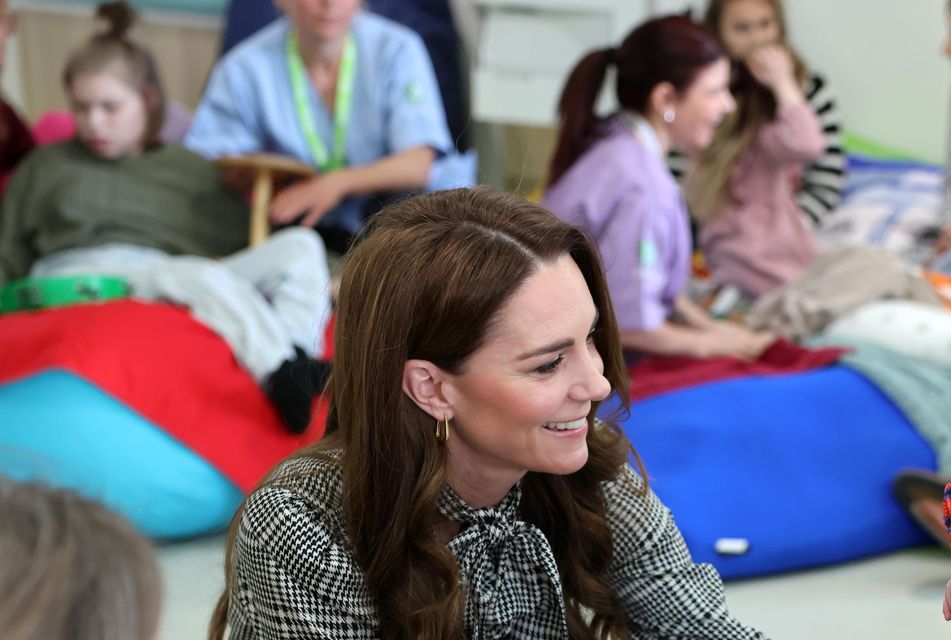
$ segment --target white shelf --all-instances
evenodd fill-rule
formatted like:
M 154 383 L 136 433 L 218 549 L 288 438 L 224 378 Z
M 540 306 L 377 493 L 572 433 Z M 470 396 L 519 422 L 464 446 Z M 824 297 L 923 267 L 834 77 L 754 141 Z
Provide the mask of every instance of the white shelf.
M 557 122 L 557 103 L 563 86 L 572 68 L 587 51 L 615 45 L 638 23 L 650 16 L 650 0 L 478 0 L 479 26 L 471 75 L 474 118 L 484 122 L 538 126 L 555 126 Z M 610 108 L 613 102 L 610 96 L 601 99 L 601 104 Z M 606 94 L 613 94 L 613 83 L 605 82 Z

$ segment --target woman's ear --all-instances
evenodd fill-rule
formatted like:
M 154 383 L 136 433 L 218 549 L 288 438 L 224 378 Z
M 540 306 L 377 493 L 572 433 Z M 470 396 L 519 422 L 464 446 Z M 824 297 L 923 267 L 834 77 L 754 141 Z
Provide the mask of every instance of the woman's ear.
M 648 103 L 651 110 L 660 116 L 671 111 L 676 109 L 677 103 L 677 92 L 673 85 L 669 82 L 662 82 L 654 86 L 649 95 Z
M 445 417 L 453 418 L 454 412 L 445 394 L 447 382 L 447 374 L 434 364 L 426 360 L 412 359 L 405 362 L 403 376 L 403 391 L 417 406 L 436 420 L 441 420 Z

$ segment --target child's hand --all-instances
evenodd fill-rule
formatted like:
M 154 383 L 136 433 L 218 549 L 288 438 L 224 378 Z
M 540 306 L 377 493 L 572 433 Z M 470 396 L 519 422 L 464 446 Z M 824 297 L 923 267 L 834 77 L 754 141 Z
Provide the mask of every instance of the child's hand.
M 768 87 L 773 87 L 780 82 L 793 79 L 794 68 L 792 58 L 788 50 L 780 45 L 772 44 L 754 49 L 747 58 L 747 66 L 757 81 Z
M 706 357 L 729 356 L 747 360 L 755 360 L 777 339 L 773 334 L 764 332 L 754 332 L 740 325 L 728 322 L 717 322 L 713 329 L 708 333 L 709 345 L 709 352 Z
M 304 218 L 298 223 L 302 226 L 312 227 L 344 198 L 349 194 L 349 183 L 345 169 L 317 176 L 291 186 L 279 193 L 272 203 L 270 211 L 270 220 L 277 224 L 288 224 L 303 214 Z
M 761 47 L 755 50 L 747 57 L 746 64 L 754 78 L 759 82 L 773 91 L 778 101 L 782 104 L 787 102 L 804 100 L 802 93 L 795 76 L 795 69 L 792 57 L 789 51 L 784 46 L 774 44 Z

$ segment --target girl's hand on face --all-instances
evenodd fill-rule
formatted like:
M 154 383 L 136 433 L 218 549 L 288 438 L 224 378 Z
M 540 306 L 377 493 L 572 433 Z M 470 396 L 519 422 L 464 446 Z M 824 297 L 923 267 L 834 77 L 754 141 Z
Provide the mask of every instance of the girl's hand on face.
M 288 224 L 303 214 L 300 226 L 312 227 L 348 194 L 348 183 L 345 170 L 341 170 L 319 175 L 306 181 L 290 186 L 279 193 L 272 203 L 269 218 L 274 224 Z
M 786 48 L 780 45 L 774 44 L 761 47 L 751 52 L 746 61 L 747 66 L 756 80 L 773 91 L 778 101 L 782 103 L 797 99 L 804 99 L 795 76 L 795 68 L 792 56 Z

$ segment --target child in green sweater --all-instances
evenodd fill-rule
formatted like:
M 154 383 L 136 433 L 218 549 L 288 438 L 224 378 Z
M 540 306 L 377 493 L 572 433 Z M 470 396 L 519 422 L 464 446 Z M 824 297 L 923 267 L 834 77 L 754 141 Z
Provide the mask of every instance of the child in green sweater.
M 236 358 L 261 384 L 292 431 L 301 432 L 309 423 L 311 401 L 328 368 L 315 362 L 323 355 L 323 335 L 330 311 L 329 278 L 323 244 L 310 229 L 290 228 L 276 233 L 264 244 L 240 251 L 248 232 L 247 202 L 227 187 L 213 164 L 180 146 L 157 143 L 164 107 L 163 89 L 151 54 L 125 36 L 135 16 L 124 2 L 102 5 L 98 12 L 110 25 L 73 55 L 64 71 L 64 82 L 78 130 L 75 140 L 43 147 L 29 156 L 14 175 L 0 210 L 0 283 L 21 277 L 95 273 L 120 276 L 129 281 L 134 298 L 164 300 L 187 306 L 195 317 L 218 333 L 231 346 Z

